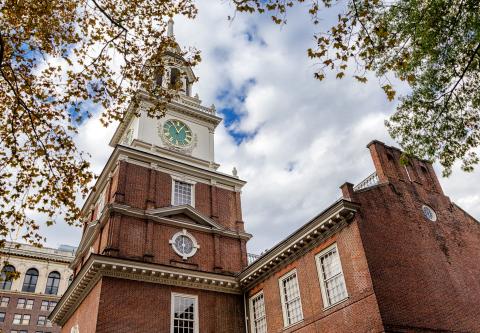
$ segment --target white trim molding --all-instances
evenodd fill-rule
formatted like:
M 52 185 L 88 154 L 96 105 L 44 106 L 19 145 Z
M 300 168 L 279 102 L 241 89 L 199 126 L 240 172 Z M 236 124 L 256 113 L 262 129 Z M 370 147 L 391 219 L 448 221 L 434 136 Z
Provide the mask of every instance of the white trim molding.
M 195 186 L 196 182 L 188 178 L 189 177 L 181 176 L 171 175 L 172 180 L 171 191 L 171 205 L 174 206 L 182 206 L 186 204 L 180 204 L 182 205 L 175 204 L 175 183 L 177 182 L 186 184 L 190 185 L 190 201 L 189 205 L 194 208 L 195 206 Z
M 348 292 L 345 281 L 343 271 L 342 265 L 337 245 L 338 244 L 334 243 L 316 255 L 315 256 L 317 271 L 318 276 L 321 289 L 321 291 L 324 308 L 325 309 L 329 308 L 347 299 L 348 299 Z M 323 269 L 321 261 L 321 258 L 333 250 L 335 248 L 335 253 L 338 258 L 339 271 L 336 275 L 340 278 L 340 282 L 343 284 L 345 295 L 346 296 L 335 302 L 331 302 L 327 294 L 327 290 L 326 281 L 323 277 Z
M 250 327 L 251 333 L 266 333 L 268 330 L 267 322 L 266 317 L 266 313 L 265 300 L 263 290 L 261 290 L 249 298 L 249 315 Z M 257 324 L 255 316 L 255 308 L 254 301 L 260 298 L 261 296 L 262 298 L 262 303 L 263 309 L 261 309 L 263 315 L 259 320 L 259 321 L 263 321 L 263 326 L 261 326 L 259 330 L 256 325 Z
M 52 321 L 62 326 L 70 318 L 89 292 L 97 283 L 104 276 L 181 287 L 199 289 L 231 294 L 242 295 L 242 291 L 236 277 L 213 273 L 194 271 L 182 268 L 134 261 L 92 254 L 82 268 L 68 288 L 49 317 Z
M 193 311 L 194 319 L 194 328 L 194 333 L 199 333 L 199 307 L 198 296 L 194 295 L 179 293 L 172 292 L 171 297 L 171 313 L 170 318 L 171 316 L 170 332 L 173 333 L 175 332 L 174 327 L 174 323 L 175 317 L 174 319 L 175 309 L 175 297 L 191 299 L 194 301 L 194 307 Z
M 292 269 L 292 270 L 282 276 L 278 279 L 283 318 L 284 324 L 284 328 L 292 326 L 302 321 L 304 317 L 303 316 L 303 310 L 297 271 L 296 269 Z M 294 279 L 295 285 L 294 291 L 298 292 L 298 298 L 292 299 L 287 299 L 287 295 L 285 294 L 284 281 L 289 279 Z M 292 310 L 299 310 L 300 316 L 293 321 L 289 321 L 294 320 L 290 317 L 296 313 L 290 312 L 293 308 L 289 307 L 288 308 L 286 303 L 292 303 L 298 300 L 299 308 Z M 292 278 L 293 274 L 296 277 Z
M 178 255 L 182 257 L 183 260 L 187 260 L 190 257 L 194 256 L 196 253 L 199 248 L 200 250 L 200 246 L 193 235 L 189 233 L 188 233 L 186 229 L 182 229 L 184 230 L 175 233 L 169 241 L 169 244 L 171 244 L 173 249 Z M 177 249 L 176 244 L 176 239 L 179 237 L 183 237 L 181 236 L 189 238 L 192 243 L 192 248 L 190 252 L 188 253 L 184 253 Z
M 239 275 L 241 285 L 247 289 L 256 284 L 260 281 L 273 274 L 276 270 L 303 255 L 324 240 L 340 230 L 354 220 L 356 213 L 360 205 L 347 200 L 340 199 L 289 236 L 264 254 L 250 265 L 243 270 Z

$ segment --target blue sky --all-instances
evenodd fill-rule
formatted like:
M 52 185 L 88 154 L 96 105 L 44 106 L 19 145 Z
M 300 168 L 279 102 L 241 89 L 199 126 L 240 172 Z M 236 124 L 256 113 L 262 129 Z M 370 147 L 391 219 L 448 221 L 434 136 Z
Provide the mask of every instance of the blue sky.
M 226 18 L 234 12 L 227 2 L 200 2 L 198 19 L 191 21 L 175 18 L 175 35 L 181 45 L 198 47 L 202 52 L 202 63 L 193 70 L 199 78 L 192 93 L 198 93 L 204 105 L 215 104 L 218 113 L 225 119 L 217 129 L 215 149 L 217 162 L 221 164 L 220 170 L 229 173 L 236 166 L 240 177 L 248 182 L 242 193 L 243 217 L 247 231 L 255 235 L 248 245 L 249 251 L 258 253 L 272 246 L 326 207 L 340 196 L 339 186 L 346 181 L 357 183 L 374 171 L 366 145 L 374 138 L 393 145 L 383 123 L 395 111 L 396 102 L 388 102 L 375 77 L 363 85 L 351 79 L 337 80 L 333 78 L 320 83 L 312 78 L 317 65 L 306 57 L 306 49 L 313 46 L 315 27 L 309 23 L 305 7 L 297 7 L 289 14 L 287 26 L 277 27 L 266 17 L 237 15 L 232 23 Z M 445 193 L 474 216 L 480 219 L 480 194 L 476 184 L 480 183 L 480 171 L 465 175 L 457 167 L 450 178 L 441 180 Z M 96 116 L 83 122 L 77 142 L 81 147 L 92 155 L 92 163 L 96 172 L 100 172 L 111 151 L 108 144 L 115 128 L 111 126 L 106 129 L 101 126 Z M 78 244 L 81 230 L 58 225 L 46 230 L 48 245 L 55 246 L 61 243 Z M 330 20 L 326 17 L 323 24 Z

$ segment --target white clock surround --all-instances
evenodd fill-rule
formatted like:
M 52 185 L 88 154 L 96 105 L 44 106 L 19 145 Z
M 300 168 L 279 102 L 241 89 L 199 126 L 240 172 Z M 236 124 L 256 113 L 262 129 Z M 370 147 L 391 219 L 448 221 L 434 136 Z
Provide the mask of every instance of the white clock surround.
M 196 240 L 194 236 L 187 232 L 185 228 L 183 230 L 176 233 L 175 233 L 169 241 L 169 244 L 173 246 L 172 247 L 175 253 L 179 255 L 184 260 L 186 260 L 191 257 L 195 255 L 198 249 L 200 249 L 200 246 Z M 192 248 L 188 252 L 182 251 L 176 247 L 176 240 L 180 238 L 181 237 L 185 237 L 191 241 L 192 243 Z

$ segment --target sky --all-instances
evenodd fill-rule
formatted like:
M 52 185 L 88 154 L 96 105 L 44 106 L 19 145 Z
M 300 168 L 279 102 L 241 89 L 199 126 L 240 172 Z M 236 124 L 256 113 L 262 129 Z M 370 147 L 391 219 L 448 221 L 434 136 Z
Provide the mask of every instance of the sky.
M 214 103 L 218 113 L 224 120 L 215 131 L 215 161 L 221 164 L 220 171 L 230 173 L 233 167 L 237 167 L 240 178 L 248 182 L 242 192 L 242 208 L 246 231 L 254 235 L 247 246 L 249 252 L 258 254 L 276 244 L 340 197 L 339 186 L 345 182 L 358 183 L 375 171 L 366 145 L 372 140 L 376 139 L 395 146 L 383 123 L 395 111 L 396 103 L 388 101 L 374 76 L 366 85 L 347 78 L 340 80 L 333 78 L 320 82 L 312 78 L 317 64 L 306 56 L 306 50 L 314 44 L 313 34 L 318 30 L 309 21 L 306 7 L 298 6 L 289 14 L 287 24 L 283 26 L 274 25 L 268 17 L 237 14 L 232 22 L 226 18 L 235 13 L 227 1 L 204 1 L 199 3 L 199 15 L 194 21 L 175 17 L 175 36 L 181 45 L 197 47 L 202 53 L 202 62 L 193 70 L 199 78 L 193 90 L 207 107 Z M 466 174 L 457 167 L 449 178 L 441 178 L 441 167 L 435 166 L 445 193 L 455 202 L 475 217 L 480 220 L 480 170 Z M 116 127 L 102 128 L 97 115 L 83 124 L 76 140 L 81 149 L 90 153 L 94 170 L 98 175 L 113 149 L 107 145 Z M 80 229 L 60 224 L 44 229 L 48 246 L 56 247 L 60 244 L 78 245 L 81 235 Z M 328 24 L 328 16 L 322 23 L 324 27 Z

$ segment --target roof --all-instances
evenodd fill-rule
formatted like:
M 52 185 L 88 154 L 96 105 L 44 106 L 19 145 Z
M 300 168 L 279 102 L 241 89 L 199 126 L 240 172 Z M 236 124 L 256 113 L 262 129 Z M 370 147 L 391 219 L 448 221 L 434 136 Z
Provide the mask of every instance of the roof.
M 344 226 L 352 221 L 360 206 L 359 204 L 341 198 L 328 207 L 312 219 L 262 255 L 255 261 L 244 269 L 239 275 L 241 286 L 248 287 L 274 272 L 276 268 L 295 259 L 300 255 L 304 254 L 314 246 L 334 233 Z

